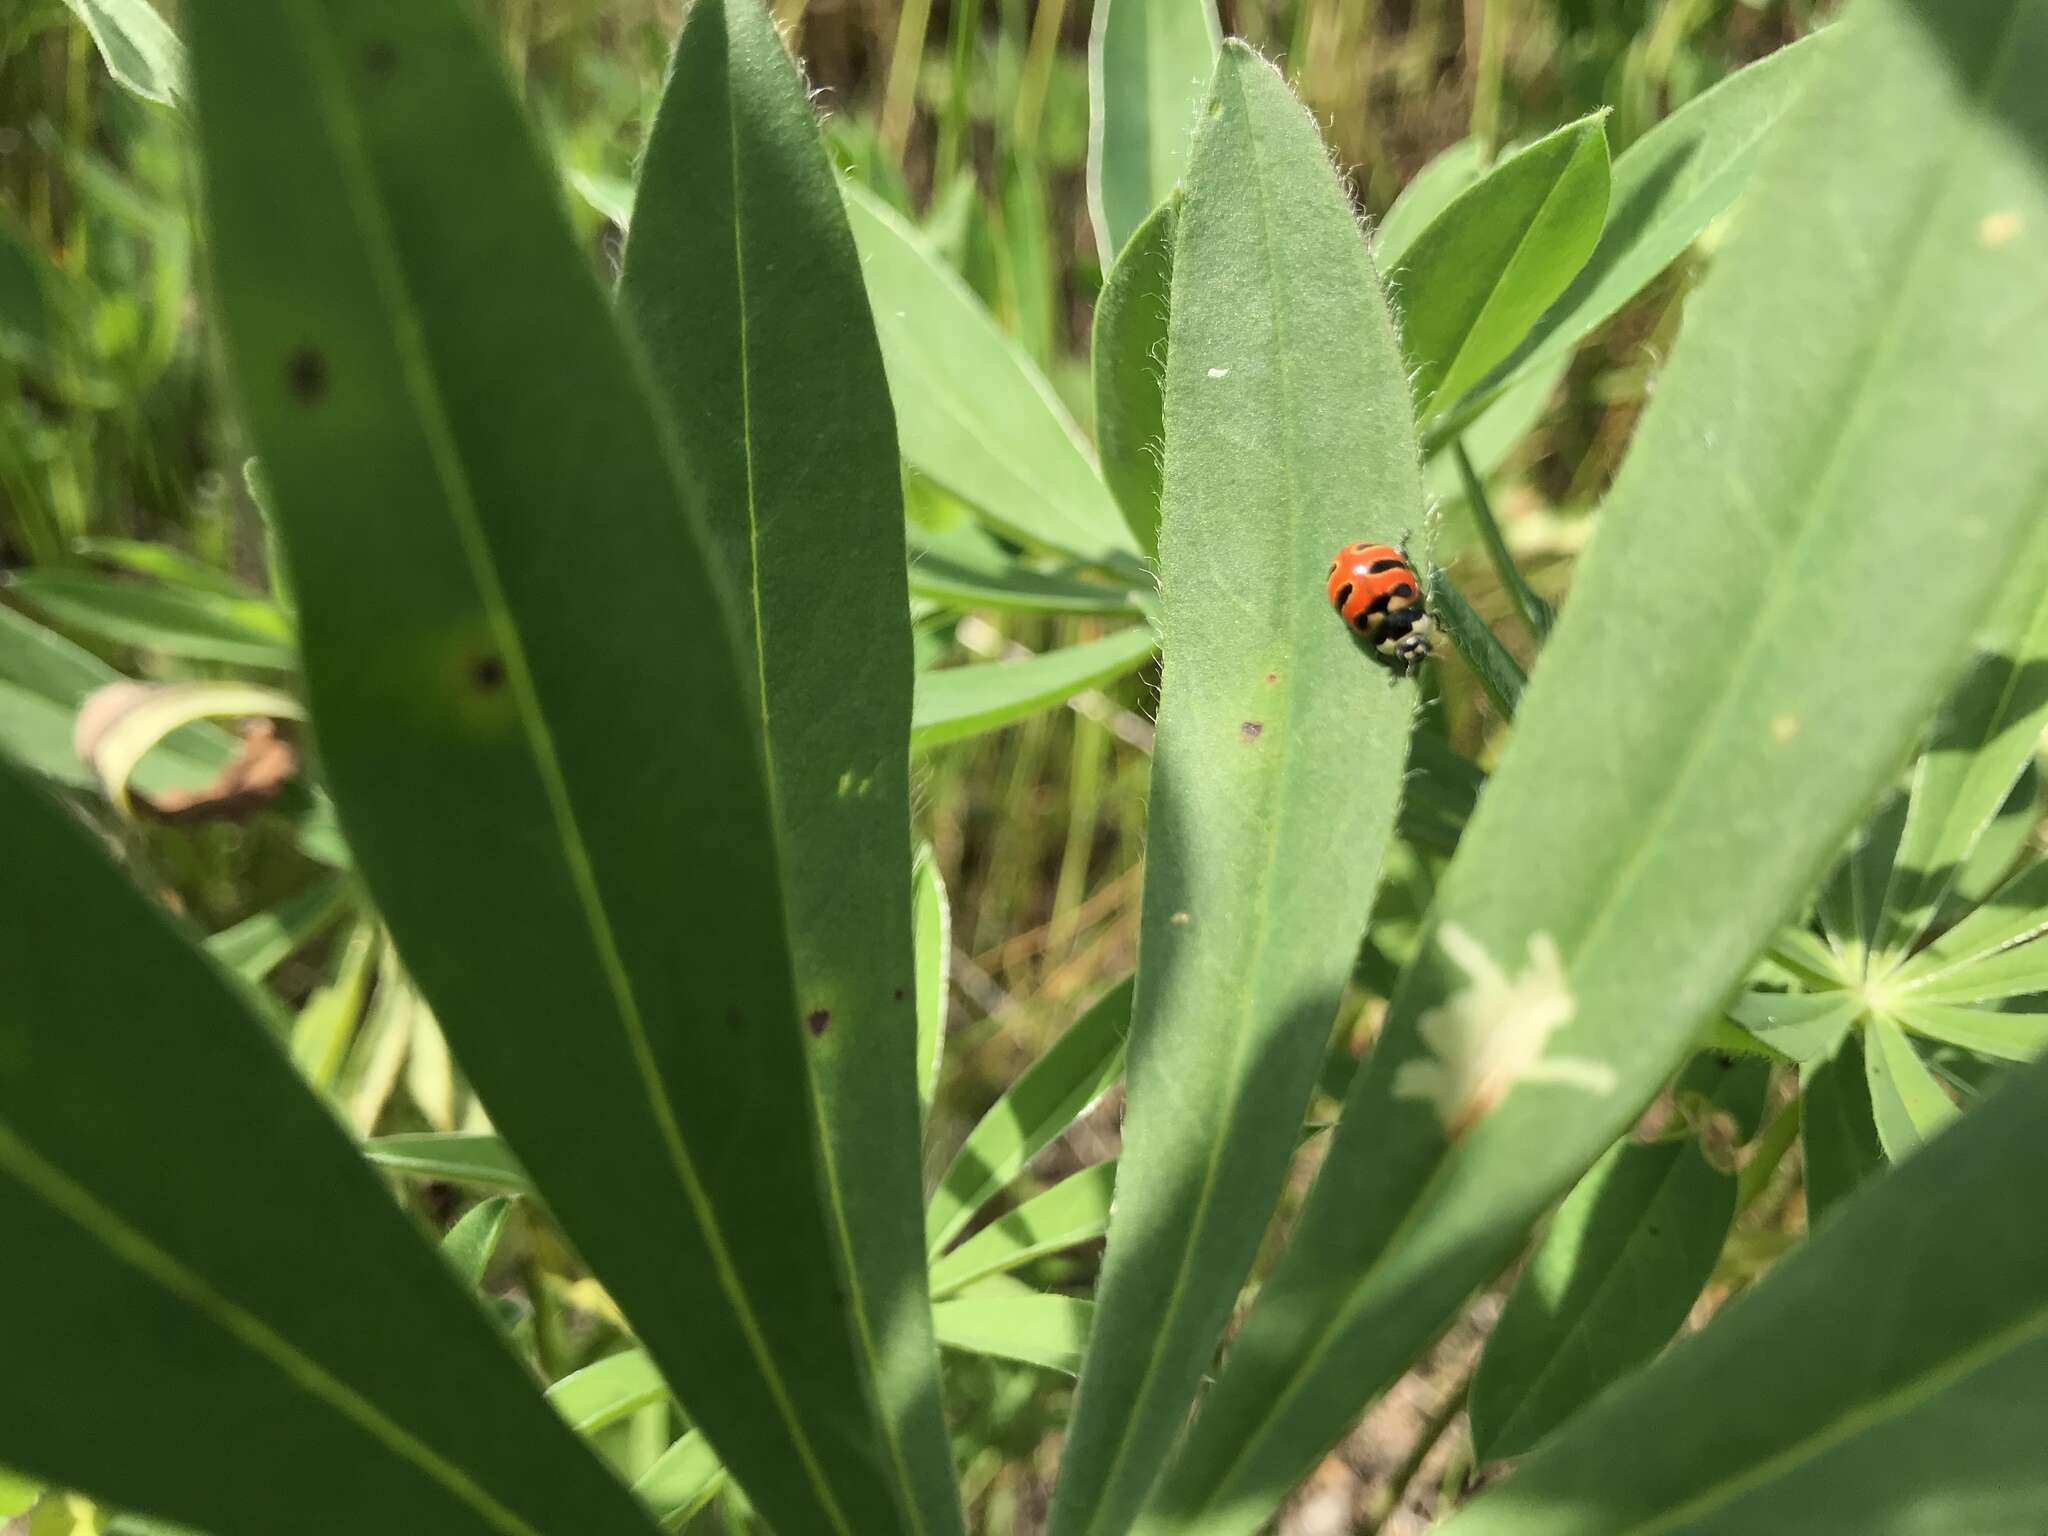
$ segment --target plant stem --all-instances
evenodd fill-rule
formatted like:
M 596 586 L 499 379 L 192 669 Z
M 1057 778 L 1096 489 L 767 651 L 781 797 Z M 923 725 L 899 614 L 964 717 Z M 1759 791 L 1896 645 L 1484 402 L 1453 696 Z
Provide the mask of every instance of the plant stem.
M 906 0 L 900 15 L 889 67 L 880 124 L 880 138 L 887 152 L 901 165 L 916 105 L 916 94 L 929 25 L 931 0 Z
M 1498 145 L 1506 44 L 1512 0 L 1484 0 L 1476 66 L 1476 78 L 1470 122 L 1470 134 L 1480 144 L 1482 161 L 1490 159 Z
M 1481 536 L 1499 580 L 1513 602 L 1526 630 L 1539 646 L 1547 639 L 1554 617 L 1552 609 L 1527 583 L 1507 546 L 1483 483 L 1464 448 L 1462 438 L 1454 439 L 1451 446 L 1472 518 Z
M 950 41 L 950 74 L 948 94 L 940 124 L 933 183 L 935 195 L 951 183 L 960 164 L 970 124 L 969 101 L 973 63 L 981 16 L 980 0 L 955 0 Z

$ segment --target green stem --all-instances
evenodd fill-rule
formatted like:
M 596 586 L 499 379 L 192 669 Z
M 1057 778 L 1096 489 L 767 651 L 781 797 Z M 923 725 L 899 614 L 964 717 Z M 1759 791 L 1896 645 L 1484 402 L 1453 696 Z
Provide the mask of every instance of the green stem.
M 1507 38 L 1512 0 L 1485 0 L 1481 23 L 1474 95 L 1470 123 L 1470 134 L 1480 144 L 1482 161 L 1489 160 L 1497 147 Z
M 1551 608 L 1527 583 L 1507 546 L 1483 483 L 1460 439 L 1454 439 L 1451 447 L 1470 511 L 1501 584 L 1513 602 L 1526 630 L 1539 646 L 1547 640 L 1554 616 Z
M 980 25 L 981 0 L 955 0 L 950 41 L 950 74 L 948 95 L 940 125 L 933 183 L 935 194 L 949 185 L 959 168 L 970 124 L 969 100 L 974 53 Z
M 916 104 L 916 92 L 929 26 L 931 0 L 904 0 L 890 61 L 879 133 L 886 151 L 901 165 Z

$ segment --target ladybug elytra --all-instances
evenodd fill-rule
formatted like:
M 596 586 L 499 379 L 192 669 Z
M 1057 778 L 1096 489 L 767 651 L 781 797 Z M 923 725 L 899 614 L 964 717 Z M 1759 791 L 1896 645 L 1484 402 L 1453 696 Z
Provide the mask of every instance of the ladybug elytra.
M 1332 561 L 1327 584 L 1330 602 L 1352 631 L 1384 658 L 1413 673 L 1430 652 L 1431 619 L 1426 610 L 1422 582 L 1405 552 L 1389 544 L 1361 542 L 1345 546 Z

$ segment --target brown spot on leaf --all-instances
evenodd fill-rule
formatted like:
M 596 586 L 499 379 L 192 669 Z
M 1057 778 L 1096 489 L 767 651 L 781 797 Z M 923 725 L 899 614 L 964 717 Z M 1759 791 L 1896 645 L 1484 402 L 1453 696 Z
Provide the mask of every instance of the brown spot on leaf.
M 1280 675 L 1276 672 L 1268 672 L 1264 678 L 1264 682 L 1268 685 L 1272 685 L 1277 683 Z
M 373 81 L 381 83 L 393 77 L 399 68 L 400 56 L 397 47 L 389 39 L 372 39 L 363 50 L 363 65 L 365 74 Z
M 1240 733 L 1243 739 L 1248 742 L 1258 740 L 1263 732 L 1263 726 L 1261 722 L 1247 720 L 1240 725 Z
M 806 1023 L 808 1030 L 813 1037 L 820 1037 L 830 1028 L 831 1014 L 829 1010 L 821 1008 L 813 1011 L 807 1016 Z
M 904 1001 L 907 995 L 907 987 L 899 986 L 893 990 L 893 1000 L 899 1002 Z
M 286 363 L 286 381 L 291 394 L 303 404 L 315 404 L 325 396 L 328 383 L 328 365 L 324 354 L 312 347 L 301 347 L 293 352 Z
M 506 670 L 503 658 L 494 653 L 487 653 L 473 659 L 469 667 L 469 678 L 471 683 L 479 692 L 492 693 L 503 687 L 506 680 Z

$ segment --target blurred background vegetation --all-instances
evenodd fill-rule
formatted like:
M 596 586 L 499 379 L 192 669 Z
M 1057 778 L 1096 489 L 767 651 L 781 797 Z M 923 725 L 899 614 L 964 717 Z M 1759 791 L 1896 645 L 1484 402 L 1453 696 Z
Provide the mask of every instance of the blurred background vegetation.
M 0 11 L 0 569 L 105 567 L 119 540 L 147 540 L 261 588 L 268 583 L 263 528 L 242 471 L 247 452 L 223 388 L 218 342 L 201 302 L 192 146 L 181 114 L 122 92 L 63 0 L 10 0 Z M 846 170 L 915 219 L 1086 423 L 1088 318 L 1102 278 L 1082 188 L 1088 124 L 1086 0 L 775 0 L 779 20 L 808 68 L 833 149 Z M 915 814 L 950 888 L 955 993 L 930 1159 L 935 1170 L 982 1109 L 1077 1011 L 1134 962 L 1153 672 L 929 758 L 918 767 Z M 1364 214 L 1377 217 L 1430 159 L 1463 141 L 1494 149 L 1606 104 L 1615 153 L 1680 104 L 1826 19 L 1827 0 L 1223 0 L 1222 24 L 1282 63 L 1321 122 Z M 615 263 L 619 232 L 600 210 L 622 206 L 682 10 L 678 0 L 488 0 L 509 66 L 579 193 L 570 208 L 602 271 Z M 1582 348 L 1492 479 L 1496 505 L 1515 551 L 1547 597 L 1565 589 L 1587 515 L 1611 477 L 1711 237 Z M 949 1366 L 976 1529 L 1037 1530 L 1067 1387 L 1037 1371 L 976 1358 Z M 300 854 L 260 823 L 181 829 L 120 823 L 117 834 L 162 891 L 213 930 L 304 884 Z M 1440 1407 L 1426 1393 L 1393 1397 L 1295 1503 L 1287 1530 L 1352 1530 Z M 920 663 L 1044 648 L 1091 636 L 1089 619 L 965 616 L 929 607 L 919 612 Z M 1430 706 L 1457 747 L 1486 763 L 1496 721 L 1455 658 L 1436 667 Z M 371 940 L 345 931 L 277 973 L 290 1001 L 301 1001 Z M 1079 1125 L 1041 1171 L 1048 1181 L 1114 1151 L 1114 1104 Z M 1456 563 L 1464 590 L 1526 659 L 1528 646 L 1482 558 Z M 1427 900 L 1429 857 L 1404 851 L 1383 914 L 1394 925 Z M 1456 479 L 1431 469 L 1441 516 L 1419 535 L 1448 560 L 1463 546 Z M 927 486 L 909 486 L 911 516 L 939 529 L 961 513 Z M 1046 1260 L 1035 1284 L 1085 1283 L 1093 1253 Z M 564 1364 L 596 1346 L 572 1331 L 573 1294 L 556 1322 Z M 149 675 L 149 658 L 72 634 L 131 675 Z M 363 549 L 362 579 L 376 581 L 379 551 Z

